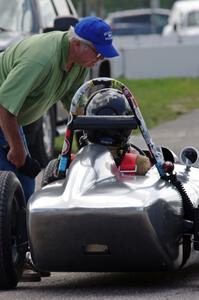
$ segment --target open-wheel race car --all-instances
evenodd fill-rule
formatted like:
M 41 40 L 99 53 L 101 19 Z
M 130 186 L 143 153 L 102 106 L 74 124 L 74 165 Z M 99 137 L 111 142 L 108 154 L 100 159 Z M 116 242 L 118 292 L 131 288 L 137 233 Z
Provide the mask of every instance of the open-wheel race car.
M 30 251 L 34 263 L 38 270 L 59 272 L 76 271 L 154 271 L 177 270 L 198 260 L 199 240 L 199 170 L 195 165 L 198 160 L 198 153 L 194 148 L 188 147 L 183 150 L 180 159 L 169 149 L 157 146 L 153 141 L 147 128 L 137 103 L 129 89 L 119 81 L 108 78 L 96 78 L 83 84 L 73 97 L 62 152 L 58 158 L 51 161 L 43 172 L 42 188 L 33 194 L 25 207 L 22 189 L 15 175 L 10 172 L 0 172 L 0 289 L 15 287 L 20 279 L 25 259 L 26 251 Z M 141 149 L 132 143 L 131 131 L 138 128 L 146 143 L 146 149 Z M 83 132 L 80 138 L 81 149 L 75 155 L 71 154 L 73 136 L 76 129 Z

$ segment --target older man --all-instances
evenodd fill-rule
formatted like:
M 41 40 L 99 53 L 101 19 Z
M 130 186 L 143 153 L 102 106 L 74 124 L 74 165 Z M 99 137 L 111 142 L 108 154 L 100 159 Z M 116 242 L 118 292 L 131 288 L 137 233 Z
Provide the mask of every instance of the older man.
M 75 27 L 66 32 L 53 32 L 32 36 L 9 48 L 4 53 L 0 54 L 0 170 L 11 170 L 16 173 L 22 184 L 25 194 L 27 200 L 34 190 L 34 179 L 23 174 L 19 168 L 24 165 L 28 151 L 25 145 L 25 139 L 20 126 L 29 124 L 40 118 L 55 102 L 61 100 L 65 107 L 69 106 L 71 99 L 75 92 L 84 81 L 87 73 L 87 69 L 91 67 L 98 61 L 106 57 L 113 57 L 119 55 L 112 44 L 112 34 L 109 25 L 105 23 L 102 19 L 95 17 L 86 17 L 79 22 Z

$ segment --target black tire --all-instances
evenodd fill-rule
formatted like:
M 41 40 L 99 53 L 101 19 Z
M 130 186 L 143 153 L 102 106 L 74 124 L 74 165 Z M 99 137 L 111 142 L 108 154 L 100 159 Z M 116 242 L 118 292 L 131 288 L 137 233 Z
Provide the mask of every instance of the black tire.
M 42 167 L 45 167 L 48 163 L 53 157 L 54 153 L 54 146 L 56 131 L 55 118 L 54 111 L 51 109 L 44 114 L 40 127 L 40 129 L 37 133 L 36 140 L 36 146 L 32 151 L 32 153 L 33 157 L 37 159 L 40 163 Z
M 54 145 L 56 133 L 56 127 L 55 112 L 53 108 L 46 112 L 40 120 L 32 124 L 25 127 L 24 129 L 26 136 L 28 146 L 31 156 L 35 159 L 40 163 L 41 167 L 46 167 L 49 161 L 53 158 L 54 152 Z
M 25 200 L 23 191 L 20 183 L 14 173 L 5 171 L 0 171 L 0 289 L 10 289 L 15 288 L 19 280 L 22 273 L 25 261 L 25 257 L 27 248 L 26 222 L 25 207 Z
M 41 187 L 43 187 L 52 182 L 53 182 L 53 177 L 56 181 L 56 176 L 58 168 L 59 163 L 58 159 L 54 159 L 50 161 L 47 166 L 44 170 L 41 183 Z

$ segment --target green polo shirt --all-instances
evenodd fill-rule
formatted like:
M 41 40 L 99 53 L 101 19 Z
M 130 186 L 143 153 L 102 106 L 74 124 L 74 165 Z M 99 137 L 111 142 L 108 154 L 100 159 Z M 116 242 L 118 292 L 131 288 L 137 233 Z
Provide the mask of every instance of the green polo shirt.
M 0 55 L 0 104 L 10 112 L 16 116 L 19 124 L 24 125 L 30 124 L 40 118 L 46 110 L 47 110 L 60 99 L 66 107 L 69 107 L 71 99 L 76 91 L 84 81 L 87 74 L 87 70 L 78 64 L 74 64 L 70 71 L 66 71 L 66 67 L 69 48 L 69 44 L 67 32 L 57 32 L 59 31 L 35 35 L 25 39 L 16 45 L 9 48 Z

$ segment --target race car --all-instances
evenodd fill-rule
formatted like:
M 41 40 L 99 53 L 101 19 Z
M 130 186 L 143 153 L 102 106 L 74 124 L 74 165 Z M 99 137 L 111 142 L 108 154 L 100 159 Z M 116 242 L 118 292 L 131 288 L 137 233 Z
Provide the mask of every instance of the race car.
M 18 180 L 12 172 L 0 171 L 0 289 L 15 288 L 22 273 L 26 252 L 30 251 L 33 262 L 37 269 L 44 271 L 62 272 L 107 271 L 155 271 L 176 270 L 198 261 L 199 239 L 199 171 L 197 164 L 199 158 L 198 151 L 192 147 L 184 148 L 179 158 L 168 148 L 157 146 L 153 141 L 134 96 L 124 84 L 112 78 L 96 78 L 83 84 L 73 97 L 62 151 L 59 157 L 51 161 L 44 171 L 41 188 L 32 195 L 26 207 L 22 189 Z M 133 133 L 134 129 L 139 129 L 146 143 L 146 149 L 141 149 L 133 143 Z M 71 153 L 73 137 L 75 130 L 82 130 L 80 140 L 81 148 L 75 155 Z

